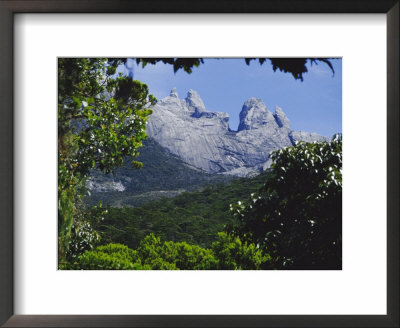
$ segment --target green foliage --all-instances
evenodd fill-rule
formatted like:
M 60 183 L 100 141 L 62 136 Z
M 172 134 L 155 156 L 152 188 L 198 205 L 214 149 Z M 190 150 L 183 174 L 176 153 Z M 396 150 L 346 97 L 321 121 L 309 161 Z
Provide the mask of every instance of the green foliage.
M 148 86 L 124 76 L 115 75 L 117 66 L 124 60 L 113 59 L 59 58 L 58 63 L 58 146 L 59 172 L 58 189 L 59 196 L 58 213 L 59 239 L 59 262 L 65 260 L 71 235 L 71 231 L 76 213 L 76 205 L 82 198 L 84 194 L 84 188 L 90 169 L 98 169 L 106 173 L 111 172 L 114 168 L 122 165 L 125 157 L 134 157 L 138 155 L 138 148 L 142 146 L 142 142 L 145 138 L 145 127 L 146 117 L 152 112 L 144 106 L 155 102 L 155 98 L 148 94 Z M 133 166 L 140 167 L 140 163 L 133 161 Z
M 150 103 L 154 103 L 155 98 L 149 94 L 147 85 L 123 76 L 116 77 L 108 73 L 115 73 L 116 65 L 121 63 L 117 60 L 97 59 L 79 59 L 71 58 L 65 59 L 59 58 L 59 143 L 63 143 L 68 132 L 73 132 L 70 140 L 68 156 L 60 158 L 60 161 L 70 163 L 70 171 L 87 174 L 89 169 L 96 168 L 107 173 L 122 165 L 124 156 L 137 156 L 137 149 L 142 146 L 142 140 L 146 138 L 145 127 L 146 117 L 152 112 L 144 107 Z M 74 74 L 68 75 L 69 71 Z
M 231 181 L 228 185 L 224 184 L 210 185 L 200 191 L 189 193 L 183 193 L 176 197 L 147 203 L 139 207 L 109 208 L 104 220 L 95 225 L 95 229 L 99 231 L 102 237 L 102 243 L 108 243 L 115 242 L 123 244 L 135 249 L 146 235 L 153 233 L 162 239 L 176 242 L 183 241 L 192 244 L 197 244 L 202 247 L 208 247 L 218 238 L 217 233 L 225 229 L 226 224 L 232 225 L 235 221 L 229 210 L 230 203 L 236 202 L 238 198 L 243 198 L 262 187 L 269 172 L 265 172 L 253 178 L 244 178 Z
M 71 174 L 67 163 L 59 161 L 58 172 L 58 242 L 59 260 L 65 260 L 65 257 L 68 250 L 68 246 L 71 235 L 71 231 L 74 221 L 74 217 L 76 213 L 76 204 L 80 202 L 82 195 L 79 191 L 83 188 L 85 181 L 84 177 L 80 173 Z
M 107 210 L 102 208 L 101 201 L 98 206 L 93 206 L 90 210 L 83 204 L 79 202 L 76 206 L 75 211 L 74 221 L 72 225 L 67 254 L 67 260 L 72 263 L 76 258 L 87 250 L 91 250 L 100 243 L 101 237 L 99 233 L 94 229 L 94 225 L 104 220 L 104 216 L 107 212 Z
M 95 182 L 103 185 L 117 181 L 121 181 L 126 188 L 123 193 L 117 191 L 97 192 L 93 189 L 90 196 L 85 198 L 85 202 L 91 205 L 96 205 L 100 199 L 104 205 L 109 205 L 114 207 L 133 206 L 138 206 L 150 201 L 166 197 L 172 197 L 185 191 L 196 191 L 209 184 L 227 183 L 236 177 L 218 174 L 211 174 L 191 167 L 176 156 L 170 153 L 160 146 L 155 140 L 149 138 L 144 141 L 137 160 L 143 163 L 143 168 L 139 170 L 132 170 L 130 163 L 126 161 L 122 167 L 116 169 L 114 173 L 107 175 L 97 170 L 91 172 L 91 178 Z
M 215 269 L 217 266 L 217 262 L 211 250 L 204 249 L 197 245 L 191 245 L 184 242 L 175 243 L 170 241 L 162 243 L 159 237 L 155 237 L 154 234 L 150 234 L 142 240 L 137 250 L 140 257 L 144 263 L 149 265 L 154 269 L 164 269 L 171 270 L 175 269 L 184 270 Z
M 112 243 L 104 246 L 100 246 L 91 251 L 87 251 L 75 259 L 74 263 L 67 266 L 66 269 L 112 270 L 118 269 L 127 270 L 140 270 L 144 269 L 161 270 L 205 270 L 228 269 L 238 270 L 239 269 L 259 269 L 262 264 L 269 259 L 267 255 L 263 255 L 254 244 L 242 243 L 239 238 L 227 235 L 226 233 L 220 233 L 218 241 L 214 243 L 211 249 L 203 248 L 197 245 L 193 245 L 183 242 L 179 242 L 175 243 L 171 241 L 162 242 L 160 238 L 151 233 L 143 239 L 137 249 L 133 250 L 124 245 Z
M 272 156 L 274 163 L 272 167 L 272 175 L 260 192 L 253 194 L 247 203 L 238 202 L 232 206 L 232 211 L 240 224 L 233 229 L 234 233 L 256 244 L 272 257 L 273 268 L 304 269 L 341 269 L 342 244 L 341 239 L 342 219 L 342 136 L 336 135 L 329 143 L 310 143 L 298 142 L 295 146 L 275 151 Z
M 264 263 L 270 260 L 270 256 L 267 254 L 263 254 L 261 250 L 254 244 L 243 242 L 237 237 L 228 234 L 224 232 L 220 232 L 218 235 L 218 240 L 212 243 L 211 247 L 218 260 L 218 269 L 228 270 L 247 269 L 260 269 Z
M 71 264 L 67 265 L 66 269 L 93 270 L 145 270 L 151 267 L 141 264 L 136 251 L 130 249 L 126 246 L 119 244 L 109 244 L 107 245 L 98 247 L 93 251 L 87 251 L 82 255 L 78 257 L 76 261 Z

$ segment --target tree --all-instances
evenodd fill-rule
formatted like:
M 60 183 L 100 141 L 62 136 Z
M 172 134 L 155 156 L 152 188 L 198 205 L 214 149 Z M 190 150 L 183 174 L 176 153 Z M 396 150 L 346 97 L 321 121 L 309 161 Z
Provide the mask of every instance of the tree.
M 184 242 L 173 242 L 171 241 L 161 242 L 160 238 L 150 234 L 142 240 L 137 250 L 139 256 L 143 264 L 149 265 L 152 269 L 173 270 L 184 270 L 217 269 L 217 260 L 211 250 L 203 248 L 197 245 L 191 245 Z
M 124 245 L 111 243 L 103 246 L 98 246 L 95 250 L 87 251 L 81 255 L 73 262 L 66 265 L 66 269 L 83 270 L 149 270 L 152 268 L 147 265 L 142 265 L 140 260 L 136 251 L 131 249 Z
M 149 94 L 147 85 L 116 73 L 117 67 L 126 61 L 122 59 L 112 59 L 60 58 L 58 62 L 58 221 L 59 243 L 59 262 L 65 261 L 69 245 L 74 218 L 79 210 L 77 205 L 84 195 L 86 183 L 90 170 L 95 169 L 108 173 L 117 167 L 122 165 L 125 157 L 129 156 L 133 158 L 138 155 L 138 150 L 142 145 L 142 140 L 146 138 L 145 129 L 146 118 L 152 111 L 146 108 L 157 100 Z M 133 167 L 140 167 L 140 163 L 132 161 Z
M 95 249 L 86 251 L 77 257 L 70 263 L 66 265 L 66 269 L 113 270 L 196 270 L 206 270 L 227 269 L 234 270 L 259 269 L 265 262 L 269 260 L 269 256 L 263 254 L 255 245 L 246 242 L 242 243 L 239 238 L 223 233 L 218 234 L 219 239 L 209 248 L 203 248 L 197 245 L 192 245 L 185 242 L 176 242 L 168 241 L 162 242 L 160 238 L 152 234 L 147 235 L 140 243 L 137 249 L 133 250 L 124 245 L 111 243 L 104 246 L 99 246 Z
M 272 261 L 267 263 L 269 268 L 282 269 L 340 269 L 342 252 L 342 139 L 340 135 L 336 135 L 330 142 L 317 142 L 311 143 L 297 142 L 295 146 L 275 151 L 272 155 L 274 163 L 271 170 L 272 174 L 260 192 L 251 195 L 250 200 L 246 203 L 239 202 L 230 208 L 240 224 L 232 229 L 234 234 L 239 236 L 258 245 L 264 252 L 271 255 Z
M 240 238 L 224 232 L 218 232 L 218 240 L 212 243 L 211 247 L 218 261 L 218 269 L 225 270 L 239 270 L 237 269 L 251 270 L 260 269 L 266 262 L 270 260 L 270 256 L 264 253 L 254 244 L 246 242 L 242 242 Z
M 303 74 L 309 71 L 308 70 L 306 65 L 308 62 L 312 64 L 317 64 L 320 62 L 324 63 L 329 66 L 329 67 L 334 75 L 334 69 L 330 59 L 328 58 L 245 58 L 246 65 L 249 65 L 251 61 L 259 59 L 258 60 L 261 66 L 269 61 L 271 64 L 274 72 L 279 70 L 285 73 L 291 73 L 294 78 L 303 81 Z M 190 74 L 193 67 L 197 67 L 205 62 L 203 58 L 136 58 L 136 64 L 142 64 L 142 68 L 149 64 L 155 64 L 159 62 L 172 65 L 175 73 L 181 69 Z

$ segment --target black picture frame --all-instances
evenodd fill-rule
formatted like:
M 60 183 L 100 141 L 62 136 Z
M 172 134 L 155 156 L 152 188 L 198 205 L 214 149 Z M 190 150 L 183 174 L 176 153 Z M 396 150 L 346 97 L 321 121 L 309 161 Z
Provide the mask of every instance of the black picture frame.
M 88 0 L 34 0 L 0 0 L 0 63 L 1 67 L 0 80 L 0 209 L 0 324 L 6 327 L 237 327 L 399 327 L 399 159 L 399 0 L 205 0 L 201 1 L 175 0 Z M 132 13 L 385 13 L 387 17 L 387 248 L 387 315 L 285 315 L 239 315 L 235 316 L 225 315 L 181 315 L 132 315 L 105 316 L 73 315 L 14 315 L 13 304 L 13 217 L 14 197 L 13 178 L 14 172 L 13 121 L 13 17 L 15 13 Z

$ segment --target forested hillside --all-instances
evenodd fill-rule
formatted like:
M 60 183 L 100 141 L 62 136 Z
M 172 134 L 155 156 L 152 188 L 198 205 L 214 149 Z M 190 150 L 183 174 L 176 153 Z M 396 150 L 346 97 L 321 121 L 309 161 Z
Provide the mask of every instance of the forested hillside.
M 90 196 L 84 200 L 90 205 L 97 205 L 100 200 L 105 205 L 109 205 L 114 207 L 137 206 L 147 202 L 161 198 L 169 197 L 173 197 L 186 191 L 195 191 L 209 184 L 226 183 L 237 177 L 227 175 L 213 174 L 208 173 L 187 164 L 177 157 L 169 152 L 155 141 L 150 138 L 144 141 L 137 160 L 144 164 L 140 170 L 132 168 L 130 161 L 125 160 L 123 166 L 115 170 L 115 172 L 107 175 L 96 170 L 92 170 L 90 183 L 91 187 Z M 124 190 L 119 191 L 112 187 L 116 183 Z
M 235 203 L 240 199 L 244 200 L 248 199 L 250 194 L 259 190 L 266 181 L 269 173 L 265 172 L 253 178 L 242 178 L 232 181 L 228 184 L 209 185 L 201 191 L 193 192 L 186 192 L 174 198 L 164 198 L 157 201 L 149 202 L 139 207 L 125 207 L 121 208 L 107 207 L 108 213 L 104 216 L 104 220 L 94 226 L 100 232 L 102 244 L 113 242 L 123 244 L 135 249 L 146 235 L 153 233 L 164 241 L 184 241 L 191 244 L 197 244 L 203 247 L 208 246 L 217 239 L 217 233 L 224 230 L 226 225 L 234 223 L 234 219 L 230 212 L 230 204 Z

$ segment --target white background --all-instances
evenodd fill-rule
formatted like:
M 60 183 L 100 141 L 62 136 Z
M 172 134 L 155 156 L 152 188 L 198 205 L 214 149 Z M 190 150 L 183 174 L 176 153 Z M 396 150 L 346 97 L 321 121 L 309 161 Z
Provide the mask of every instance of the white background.
M 15 216 L 15 314 L 386 314 L 386 19 L 384 15 L 134 15 L 58 15 L 20 14 L 15 16 Z M 184 272 L 166 271 L 103 271 L 92 272 L 57 271 L 57 132 L 57 81 L 57 56 L 124 57 L 148 56 L 269 57 L 277 56 L 302 57 L 343 57 L 343 129 L 344 137 L 343 192 L 343 271 L 188 271 Z

